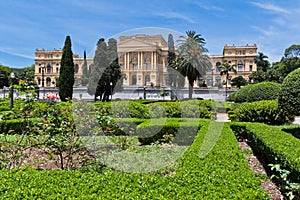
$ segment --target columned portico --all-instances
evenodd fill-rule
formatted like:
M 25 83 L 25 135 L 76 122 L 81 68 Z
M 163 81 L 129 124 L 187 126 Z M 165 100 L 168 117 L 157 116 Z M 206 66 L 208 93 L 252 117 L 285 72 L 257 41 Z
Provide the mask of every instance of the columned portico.
M 125 60 L 119 60 L 119 64 L 124 66 L 123 69 L 123 73 L 127 75 L 123 83 L 124 86 L 142 86 L 146 85 L 159 86 L 166 86 L 166 82 L 164 77 L 168 76 L 167 75 L 167 70 L 165 69 L 167 61 L 167 44 L 163 37 L 158 35 L 157 36 L 141 35 L 137 35 L 133 36 L 121 36 L 118 45 L 118 51 L 119 57 L 123 55 Z M 159 60 L 159 57 L 164 58 Z

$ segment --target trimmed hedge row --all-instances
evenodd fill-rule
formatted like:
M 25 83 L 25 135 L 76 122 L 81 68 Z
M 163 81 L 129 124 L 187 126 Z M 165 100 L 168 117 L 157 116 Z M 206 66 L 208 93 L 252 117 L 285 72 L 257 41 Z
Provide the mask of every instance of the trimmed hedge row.
M 18 134 L 22 134 L 22 132 L 27 128 L 25 127 L 31 126 L 36 122 L 39 120 L 36 118 L 31 118 L 29 119 L 25 119 L 27 120 L 21 119 L 16 119 L 0 121 L 0 133 L 5 133 Z
M 199 129 L 199 119 L 195 118 L 182 118 L 184 119 L 176 118 L 163 118 L 157 119 L 147 120 L 143 123 L 138 126 L 137 127 L 136 133 L 139 138 L 139 142 L 144 145 L 147 145 L 162 140 L 167 137 L 176 137 L 172 142 L 178 145 L 188 146 L 188 145 L 192 144 L 193 140 L 197 133 Z
M 214 119 L 214 113 L 212 110 L 213 105 L 211 100 L 188 100 L 186 101 L 175 101 L 177 102 L 169 101 L 144 101 L 116 101 L 111 103 L 103 102 L 95 103 L 95 109 L 106 115 L 111 115 L 117 118 L 141 118 L 145 119 L 154 118 L 160 118 L 164 117 L 173 118 L 196 118 L 194 117 L 209 119 Z
M 75 170 L 64 171 L 62 170 L 45 171 L 29 169 L 6 171 L 8 170 L 0 170 L 0 198 L 7 199 L 34 199 L 38 198 L 43 199 L 267 199 L 269 198 L 265 191 L 260 187 L 260 182 L 254 175 L 242 153 L 239 149 L 234 136 L 228 124 L 226 124 L 216 144 L 210 153 L 203 158 L 199 158 L 199 151 L 208 133 L 210 122 L 203 119 L 200 123 L 201 128 L 193 143 L 179 160 L 172 170 L 176 170 L 175 174 L 171 176 L 165 176 L 169 169 L 165 169 L 164 173 L 160 172 L 154 173 L 126 173 L 105 168 L 98 168 L 92 167 Z
M 281 130 L 283 131 L 291 134 L 295 137 L 299 139 L 300 139 L 300 127 L 299 126 L 295 126 L 295 128 L 293 125 L 292 127 L 282 128 Z
M 256 153 L 263 156 L 267 164 L 279 164 L 283 166 L 283 168 L 288 169 L 291 173 L 289 177 L 292 181 L 299 182 L 300 180 L 300 144 L 300 140 L 285 132 L 275 127 L 264 124 L 256 123 L 232 123 L 231 127 L 236 134 L 250 140 L 253 151 Z
M 229 116 L 232 121 L 249 122 L 259 122 L 274 125 L 280 125 L 288 122 L 294 120 L 294 116 L 282 111 L 278 108 L 278 101 L 276 100 L 264 100 L 262 101 L 253 102 L 249 103 L 247 102 L 239 104 L 233 107 L 231 111 L 229 112 Z

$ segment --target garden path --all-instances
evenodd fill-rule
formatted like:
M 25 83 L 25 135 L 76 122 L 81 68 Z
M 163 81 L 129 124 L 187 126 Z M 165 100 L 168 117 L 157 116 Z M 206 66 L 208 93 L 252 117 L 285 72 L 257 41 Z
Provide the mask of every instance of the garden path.
M 300 125 L 300 116 L 296 116 L 294 121 L 293 124 L 298 125 Z
M 216 117 L 216 121 L 219 122 L 230 122 L 229 118 L 227 113 L 217 113 Z

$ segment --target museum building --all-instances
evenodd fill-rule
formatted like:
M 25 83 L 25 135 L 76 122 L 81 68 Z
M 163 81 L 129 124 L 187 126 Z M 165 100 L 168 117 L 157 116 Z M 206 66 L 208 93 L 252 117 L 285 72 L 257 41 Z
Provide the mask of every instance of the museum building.
M 168 72 L 167 68 L 168 64 L 167 60 L 168 52 L 168 45 L 164 38 L 160 35 L 149 36 L 151 35 L 138 34 L 140 35 L 128 36 L 120 36 L 117 46 L 118 55 L 118 59 L 122 72 L 125 76 L 123 84 L 124 87 L 134 87 L 147 85 L 164 87 L 168 87 Z M 252 72 L 258 70 L 255 61 L 257 53 L 257 48 L 256 44 L 252 45 L 248 45 L 243 46 L 227 45 L 224 46 L 222 55 L 211 55 L 210 58 L 212 64 L 212 68 L 208 70 L 204 77 L 199 77 L 199 79 L 195 85 L 196 87 L 200 83 L 205 82 L 208 87 L 217 86 L 225 82 L 225 76 L 221 77 L 218 67 L 220 65 L 225 61 L 236 66 L 237 74 L 230 72 L 229 81 L 229 85 L 231 79 L 238 76 L 243 76 L 247 81 L 249 76 Z M 60 65 L 62 54 L 62 49 L 45 50 L 43 49 L 40 50 L 36 49 L 35 54 L 35 80 L 41 88 L 43 83 L 42 79 L 44 78 L 44 87 L 55 87 L 59 75 Z M 82 75 L 82 67 L 84 63 L 84 58 L 80 57 L 76 54 L 73 55 L 75 78 L 75 86 L 80 86 L 80 79 Z M 93 58 L 86 58 L 89 69 L 93 62 Z

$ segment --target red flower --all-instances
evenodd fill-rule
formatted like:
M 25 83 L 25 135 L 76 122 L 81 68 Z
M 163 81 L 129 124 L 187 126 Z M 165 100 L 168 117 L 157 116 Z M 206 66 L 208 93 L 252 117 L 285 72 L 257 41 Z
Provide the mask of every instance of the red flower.
M 108 127 L 106 127 L 106 131 L 110 131 L 110 128 Z

